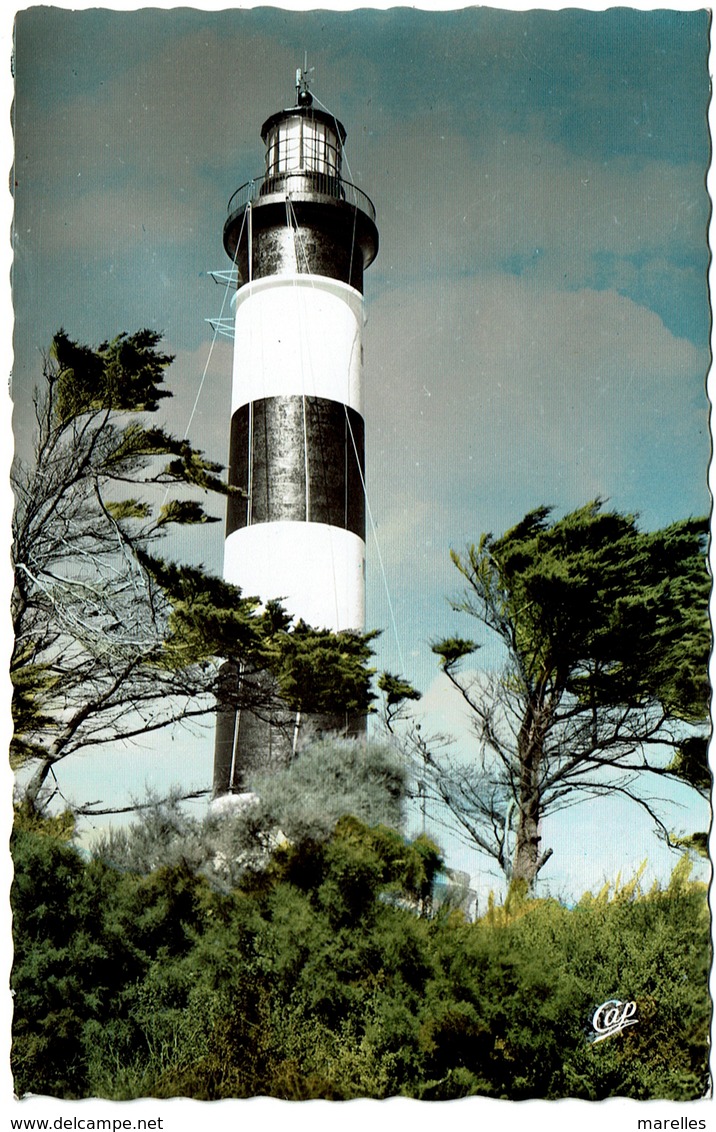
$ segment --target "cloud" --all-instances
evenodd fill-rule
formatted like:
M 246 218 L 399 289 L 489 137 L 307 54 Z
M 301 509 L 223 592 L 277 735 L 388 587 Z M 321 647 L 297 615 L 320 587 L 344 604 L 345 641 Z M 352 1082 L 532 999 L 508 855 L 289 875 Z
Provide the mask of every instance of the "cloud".
M 678 165 L 664 161 L 639 163 L 622 156 L 605 162 L 592 156 L 580 157 L 538 135 L 503 131 L 494 126 L 479 144 L 465 131 L 435 135 L 425 123 L 410 123 L 395 139 L 389 134 L 373 140 L 373 163 L 377 171 L 364 185 L 377 204 L 382 249 L 374 269 L 377 278 L 393 285 L 402 275 L 414 278 L 492 273 L 496 269 L 533 276 L 548 286 L 574 289 L 592 283 L 599 268 L 604 275 L 604 256 L 614 257 L 615 267 L 632 257 L 632 268 L 636 273 L 656 259 L 682 262 L 696 258 L 704 277 L 707 265 L 705 236 L 709 204 L 703 181 L 704 169 L 695 165 Z
M 542 290 L 523 278 L 498 276 L 419 286 L 412 291 L 381 295 L 371 306 L 366 345 L 368 409 L 376 461 L 375 481 L 389 498 L 392 486 L 405 508 L 405 498 L 416 495 L 437 505 L 436 523 L 466 507 L 474 517 L 483 496 L 504 498 L 511 488 L 521 497 L 528 488 L 534 500 L 569 507 L 599 494 L 609 497 L 636 464 L 647 477 L 657 463 L 691 461 L 684 448 L 692 442 L 694 422 L 707 411 L 702 385 L 708 361 L 706 352 L 670 334 L 656 314 L 613 292 Z
M 95 176 L 88 192 L 81 192 L 81 175 L 77 174 L 77 191 L 54 204 L 38 195 L 32 215 L 23 214 L 26 229 L 24 239 L 31 235 L 37 245 L 41 246 L 43 255 L 58 256 L 70 253 L 88 260 L 103 262 L 116 256 L 125 260 L 131 248 L 136 252 L 150 245 L 155 249 L 163 244 L 171 243 L 175 253 L 178 246 L 195 244 L 200 230 L 203 207 L 195 197 L 183 199 L 180 190 L 176 195 L 166 182 L 161 188 L 139 181 L 130 188 L 115 188 L 97 185 Z

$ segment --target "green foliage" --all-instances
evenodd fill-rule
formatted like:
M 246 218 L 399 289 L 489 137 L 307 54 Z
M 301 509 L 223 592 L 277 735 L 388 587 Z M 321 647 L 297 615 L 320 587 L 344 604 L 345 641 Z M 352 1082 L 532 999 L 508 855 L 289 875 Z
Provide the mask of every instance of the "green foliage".
M 395 735 L 394 725 L 404 714 L 405 705 L 411 702 L 415 702 L 421 699 L 421 693 L 400 676 L 383 671 L 378 680 L 378 690 L 383 693 L 383 722 L 388 732 Z
M 49 662 L 43 663 L 35 660 L 33 645 L 29 643 L 22 646 L 17 642 L 11 668 L 12 692 L 12 715 L 14 726 L 14 734 L 10 749 L 10 765 L 14 769 L 44 754 L 43 746 L 35 740 L 35 734 L 52 729 L 55 722 L 48 710 L 48 701 L 60 681 L 60 677 Z
M 277 678 L 283 699 L 290 708 L 320 714 L 334 714 L 337 710 L 349 717 L 366 714 L 375 695 L 369 686 L 375 669 L 367 667 L 373 654 L 370 644 L 378 632 L 360 633 L 345 631 L 335 633 L 325 630 L 314 630 L 299 619 L 290 634 L 279 633 L 270 639 L 266 653 L 266 666 Z
M 202 569 L 173 563 L 140 549 L 137 553 L 138 561 L 171 602 L 167 630 L 161 651 L 160 662 L 170 668 L 180 668 L 190 663 L 199 663 L 215 656 L 227 658 L 244 657 L 252 667 L 261 662 L 262 631 L 265 620 L 256 615 L 259 603 L 257 598 L 244 598 L 239 588 L 215 576 L 206 574 Z
M 194 500 L 175 500 L 162 505 L 157 522 L 157 526 L 162 526 L 171 523 L 180 523 L 184 525 L 193 525 L 219 521 L 217 517 L 207 516 L 200 504 Z
M 83 861 L 72 848 L 44 832 L 19 832 L 14 839 L 15 876 L 11 895 L 15 930 L 15 950 L 12 981 L 14 996 L 13 1068 L 19 1088 L 52 1095 L 82 1096 L 85 1080 L 82 1034 L 85 1021 L 96 1012 L 101 997 L 103 977 L 98 969 L 101 929 L 95 918 Z
M 705 795 L 710 795 L 712 783 L 712 777 L 709 765 L 708 754 L 709 741 L 708 737 L 700 735 L 691 735 L 685 737 L 680 744 L 672 761 L 669 765 L 668 770 L 684 780 Z
M 108 500 L 105 504 L 106 509 L 113 519 L 118 522 L 129 519 L 148 519 L 151 514 L 151 509 L 148 503 L 134 499 L 128 499 L 117 502 Z
M 247 872 L 232 891 L 214 891 L 181 860 L 142 876 L 87 859 L 43 831 L 20 829 L 14 839 L 15 1002 L 13 1068 L 17 1089 L 64 1097 L 98 1096 L 113 1099 L 184 1096 L 206 1100 L 264 1095 L 293 1099 L 407 1096 L 424 1099 L 450 1099 L 471 1095 L 518 1099 L 574 1097 L 694 1100 L 708 1091 L 710 932 L 706 887 L 691 881 L 685 860 L 666 889 L 642 890 L 638 878 L 582 899 L 576 907 L 520 896 L 469 924 L 460 915 L 420 916 L 420 906 L 441 864 L 436 847 L 425 841 L 408 843 L 394 831 L 344 817 L 329 838 L 280 846 L 259 872 Z M 596 1005 L 614 997 L 637 1002 L 638 1024 L 601 1043 L 590 1042 L 591 1021 Z
M 420 700 L 422 694 L 402 677 L 393 675 L 389 672 L 381 672 L 378 684 L 381 692 L 385 693 L 389 706 L 400 703 L 405 700 Z
M 472 641 L 461 638 L 449 638 L 431 645 L 432 652 L 440 658 L 441 667 L 448 669 L 455 666 L 458 662 L 475 653 L 479 646 Z
M 222 469 L 220 464 L 208 460 L 185 440 L 177 438 L 155 425 L 143 425 L 131 420 L 113 434 L 113 442 L 104 454 L 104 464 L 107 474 L 117 476 L 130 466 L 143 467 L 149 458 L 171 455 L 179 458 L 171 461 L 155 474 L 156 483 L 174 482 L 197 487 L 223 495 L 231 494 L 233 490 L 217 475 Z M 180 516 L 176 521 L 183 521 Z M 168 391 L 163 395 L 170 396 Z
M 696 832 L 695 834 L 680 838 L 672 838 L 675 847 L 692 851 L 702 858 L 708 860 L 710 856 L 709 849 L 709 836 L 707 832 Z
M 384 693 L 389 709 L 407 700 L 416 701 L 421 699 L 421 693 L 401 677 L 392 674 L 384 671 L 380 676 L 378 682 L 378 689 Z
M 76 823 L 74 814 L 68 809 L 52 816 L 40 814 L 23 802 L 21 802 L 14 807 L 13 822 L 13 834 L 30 833 L 49 837 L 60 842 L 71 842 L 76 834 Z
M 435 844 L 423 836 L 408 844 L 398 832 L 383 826 L 367 828 L 355 817 L 344 817 L 338 822 L 328 848 L 327 856 L 335 884 L 335 891 L 326 903 L 335 917 L 337 909 L 342 909 L 350 922 L 358 918 L 354 906 L 364 915 L 368 899 L 374 897 L 377 884 L 386 892 L 392 892 L 413 902 L 416 907 L 422 907 L 431 894 L 433 883 L 442 866 L 442 859 Z
M 160 399 L 170 396 L 169 391 L 160 388 L 164 371 L 174 359 L 156 350 L 162 336 L 156 332 L 145 329 L 130 335 L 123 333 L 111 341 L 102 343 L 96 350 L 71 341 L 62 329 L 53 338 L 51 356 L 57 366 L 57 390 L 56 415 L 59 422 L 64 423 L 85 413 L 97 410 L 118 411 L 156 411 Z
M 175 564 L 140 550 L 137 558 L 171 602 L 167 633 L 158 662 L 169 668 L 204 662 L 216 656 L 237 661 L 251 671 L 271 673 L 284 706 L 304 712 L 353 717 L 367 713 L 374 696 L 370 684 L 375 670 L 369 667 L 375 633 L 334 632 L 311 628 L 300 620 L 294 624 L 276 600 L 259 609 L 259 598 L 244 596 L 239 588 L 199 569 Z
M 463 556 L 453 553 L 453 561 L 470 585 L 467 599 L 454 607 L 473 614 L 511 639 L 517 657 L 531 681 L 552 677 L 588 705 L 631 704 L 645 697 L 658 699 L 673 718 L 700 719 L 706 714 L 709 690 L 707 669 L 711 640 L 707 611 L 710 581 L 704 550 L 709 528 L 707 519 L 685 519 L 657 532 L 639 532 L 634 516 L 604 511 L 599 499 L 553 522 L 548 507 L 537 508 L 499 539 L 487 534 Z

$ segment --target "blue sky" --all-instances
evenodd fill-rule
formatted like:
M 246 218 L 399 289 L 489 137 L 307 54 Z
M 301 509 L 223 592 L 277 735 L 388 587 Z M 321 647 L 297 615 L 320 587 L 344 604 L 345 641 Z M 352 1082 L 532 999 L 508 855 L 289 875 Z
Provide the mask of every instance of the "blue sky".
M 542 502 L 562 513 L 598 495 L 653 528 L 710 509 L 706 475 L 710 449 L 705 378 L 709 363 L 708 250 L 708 19 L 705 10 L 513 11 L 471 8 L 447 12 L 408 9 L 298 12 L 272 8 L 239 11 L 64 9 L 38 6 L 17 13 L 16 44 L 13 394 L 17 446 L 28 445 L 31 392 L 40 372 L 40 353 L 58 327 L 91 343 L 145 325 L 161 330 L 173 354 L 168 424 L 183 433 L 205 374 L 190 437 L 215 459 L 227 460 L 231 344 L 212 341 L 207 318 L 218 314 L 223 295 L 206 273 L 228 265 L 220 239 L 229 195 L 262 167 L 261 123 L 293 99 L 294 71 L 308 51 L 315 95 L 347 126 L 348 176 L 375 201 L 382 248 L 366 277 L 365 366 L 367 487 L 376 532 L 369 533 L 368 626 L 383 629 L 376 663 L 413 679 L 437 714 L 454 711 L 436 677 L 429 642 L 440 635 L 471 632 L 446 602 L 459 581 L 448 556 L 487 529 L 499 533 Z M 211 772 L 211 731 L 128 755 L 119 773 L 96 756 L 63 768 L 63 784 L 77 800 L 141 793 L 145 782 L 207 784 Z M 224 533 L 219 524 L 174 541 L 172 552 L 220 571 Z M 636 868 L 657 843 L 640 826 L 618 864 Z M 594 884 L 615 862 L 604 857 L 596 868 Z M 554 886 L 572 883 L 555 865 Z

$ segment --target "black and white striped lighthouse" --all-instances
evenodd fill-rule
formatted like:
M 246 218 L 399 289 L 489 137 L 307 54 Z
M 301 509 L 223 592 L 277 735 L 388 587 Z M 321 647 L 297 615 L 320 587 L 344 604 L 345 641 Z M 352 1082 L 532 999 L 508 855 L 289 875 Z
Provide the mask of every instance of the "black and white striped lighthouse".
M 364 426 L 362 394 L 363 274 L 378 252 L 378 235 L 372 201 L 341 174 L 345 130 L 335 116 L 315 106 L 303 70 L 296 74 L 296 104 L 269 117 L 260 131 L 266 147 L 265 172 L 233 193 L 224 230 L 224 247 L 237 269 L 229 469 L 229 483 L 243 490 L 228 502 L 224 565 L 224 579 L 265 600 L 279 597 L 289 613 L 318 629 L 364 630 L 365 582 Z M 223 709 L 218 714 L 214 772 L 214 795 L 243 792 L 250 787 L 251 770 L 285 760 L 285 734 L 296 731 L 296 721 L 284 718 L 279 728 L 252 713 Z

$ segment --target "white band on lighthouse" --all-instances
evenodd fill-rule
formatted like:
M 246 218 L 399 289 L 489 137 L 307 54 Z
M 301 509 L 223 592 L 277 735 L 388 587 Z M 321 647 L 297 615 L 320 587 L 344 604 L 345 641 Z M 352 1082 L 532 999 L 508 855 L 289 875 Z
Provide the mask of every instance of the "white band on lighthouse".
M 365 619 L 365 542 L 351 531 L 319 523 L 300 523 L 283 521 L 259 524 L 233 532 L 226 540 L 225 549 L 224 576 L 227 581 L 240 586 L 247 596 L 260 596 L 263 600 L 280 597 L 287 612 L 313 626 L 334 631 L 349 630 L 363 631 Z
M 232 399 L 232 414 L 243 404 L 264 398 L 297 394 L 334 400 L 362 413 L 362 334 L 364 318 L 364 300 L 360 292 L 342 281 L 318 275 L 295 274 L 266 276 L 244 285 L 235 295 L 235 336 Z

